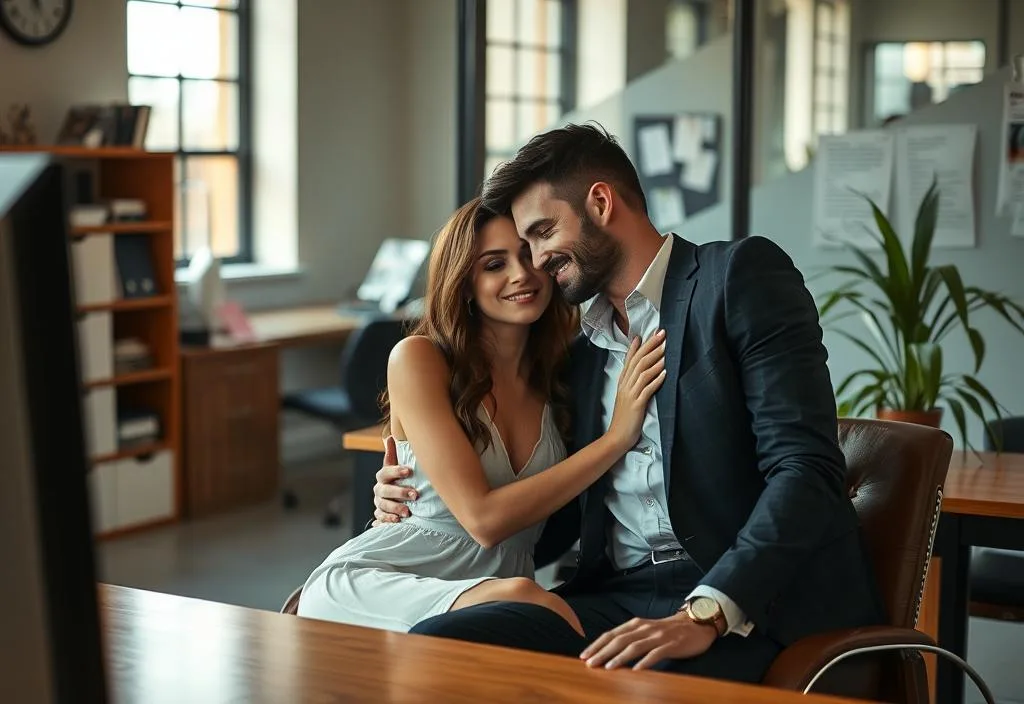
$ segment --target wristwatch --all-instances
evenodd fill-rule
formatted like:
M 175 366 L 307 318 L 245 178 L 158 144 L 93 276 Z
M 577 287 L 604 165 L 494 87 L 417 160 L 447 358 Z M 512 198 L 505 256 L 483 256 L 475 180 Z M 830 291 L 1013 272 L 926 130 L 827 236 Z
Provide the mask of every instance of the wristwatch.
M 728 629 L 728 624 L 721 606 L 715 599 L 703 596 L 698 596 L 687 600 L 679 610 L 696 623 L 703 625 L 710 625 L 714 626 L 719 636 L 724 636 Z

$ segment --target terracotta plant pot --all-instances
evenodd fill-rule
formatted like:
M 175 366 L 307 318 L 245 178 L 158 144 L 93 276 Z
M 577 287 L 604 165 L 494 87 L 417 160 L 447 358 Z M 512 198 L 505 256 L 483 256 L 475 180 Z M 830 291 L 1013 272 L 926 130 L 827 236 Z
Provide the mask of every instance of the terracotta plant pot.
M 885 408 L 879 408 L 876 412 L 876 417 L 881 420 L 904 422 L 939 428 L 941 424 L 943 412 L 943 408 L 936 408 L 929 411 L 912 411 L 896 410 Z

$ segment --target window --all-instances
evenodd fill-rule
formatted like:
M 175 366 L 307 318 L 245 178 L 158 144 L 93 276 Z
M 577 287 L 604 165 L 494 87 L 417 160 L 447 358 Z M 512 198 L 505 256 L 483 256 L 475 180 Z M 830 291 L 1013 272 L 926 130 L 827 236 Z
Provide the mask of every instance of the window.
M 815 9 L 815 43 L 813 115 L 814 135 L 845 133 L 847 127 L 848 95 L 849 11 L 846 0 L 818 0 Z
M 176 151 L 177 210 L 174 253 L 182 265 L 198 248 L 208 244 L 216 256 L 229 263 L 252 261 L 252 249 L 249 210 L 251 183 L 249 160 L 249 119 L 248 0 L 128 0 L 127 5 L 127 35 L 128 87 L 130 103 L 153 106 L 146 139 L 146 149 Z
M 875 123 L 880 123 L 891 117 L 903 115 L 928 104 L 943 102 L 952 93 L 964 86 L 980 82 L 983 77 L 986 58 L 986 47 L 982 41 L 951 41 L 947 42 L 889 42 L 876 44 L 868 58 L 872 95 L 870 115 Z
M 497 164 L 511 157 L 520 144 L 535 134 L 552 126 L 575 105 L 575 0 L 488 0 L 486 6 L 485 62 L 486 66 L 484 110 L 485 174 L 490 174 Z

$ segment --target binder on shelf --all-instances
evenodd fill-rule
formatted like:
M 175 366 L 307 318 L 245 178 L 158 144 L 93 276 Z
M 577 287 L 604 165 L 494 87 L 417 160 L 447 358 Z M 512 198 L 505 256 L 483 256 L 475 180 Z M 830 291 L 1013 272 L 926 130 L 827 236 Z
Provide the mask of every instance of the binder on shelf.
M 80 357 L 82 382 L 87 382 L 111 378 L 114 374 L 113 353 L 113 338 L 112 315 L 108 312 L 95 312 L 84 315 L 78 322 L 78 342 Z
M 117 451 L 117 418 L 115 389 L 108 387 L 88 390 L 84 397 L 84 416 L 86 435 L 86 446 L 89 457 L 95 457 L 111 454 Z
M 72 264 L 76 301 L 79 306 L 107 303 L 117 299 L 114 268 L 114 245 L 113 236 L 108 234 L 99 234 L 75 240 L 72 244 Z
M 117 237 L 114 248 L 120 286 L 121 297 L 127 299 L 146 298 L 159 295 L 151 251 L 150 240 L 146 235 L 136 234 L 129 234 Z

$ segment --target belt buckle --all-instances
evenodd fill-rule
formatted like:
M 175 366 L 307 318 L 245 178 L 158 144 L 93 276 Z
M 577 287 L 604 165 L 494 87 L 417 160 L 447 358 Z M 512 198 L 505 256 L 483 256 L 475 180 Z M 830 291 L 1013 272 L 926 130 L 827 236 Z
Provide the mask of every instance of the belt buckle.
M 651 562 L 655 565 L 672 562 L 687 558 L 686 550 L 680 549 L 669 551 L 651 551 Z M 664 553 L 670 553 L 671 556 L 666 559 L 659 560 L 658 557 L 659 552 Z

